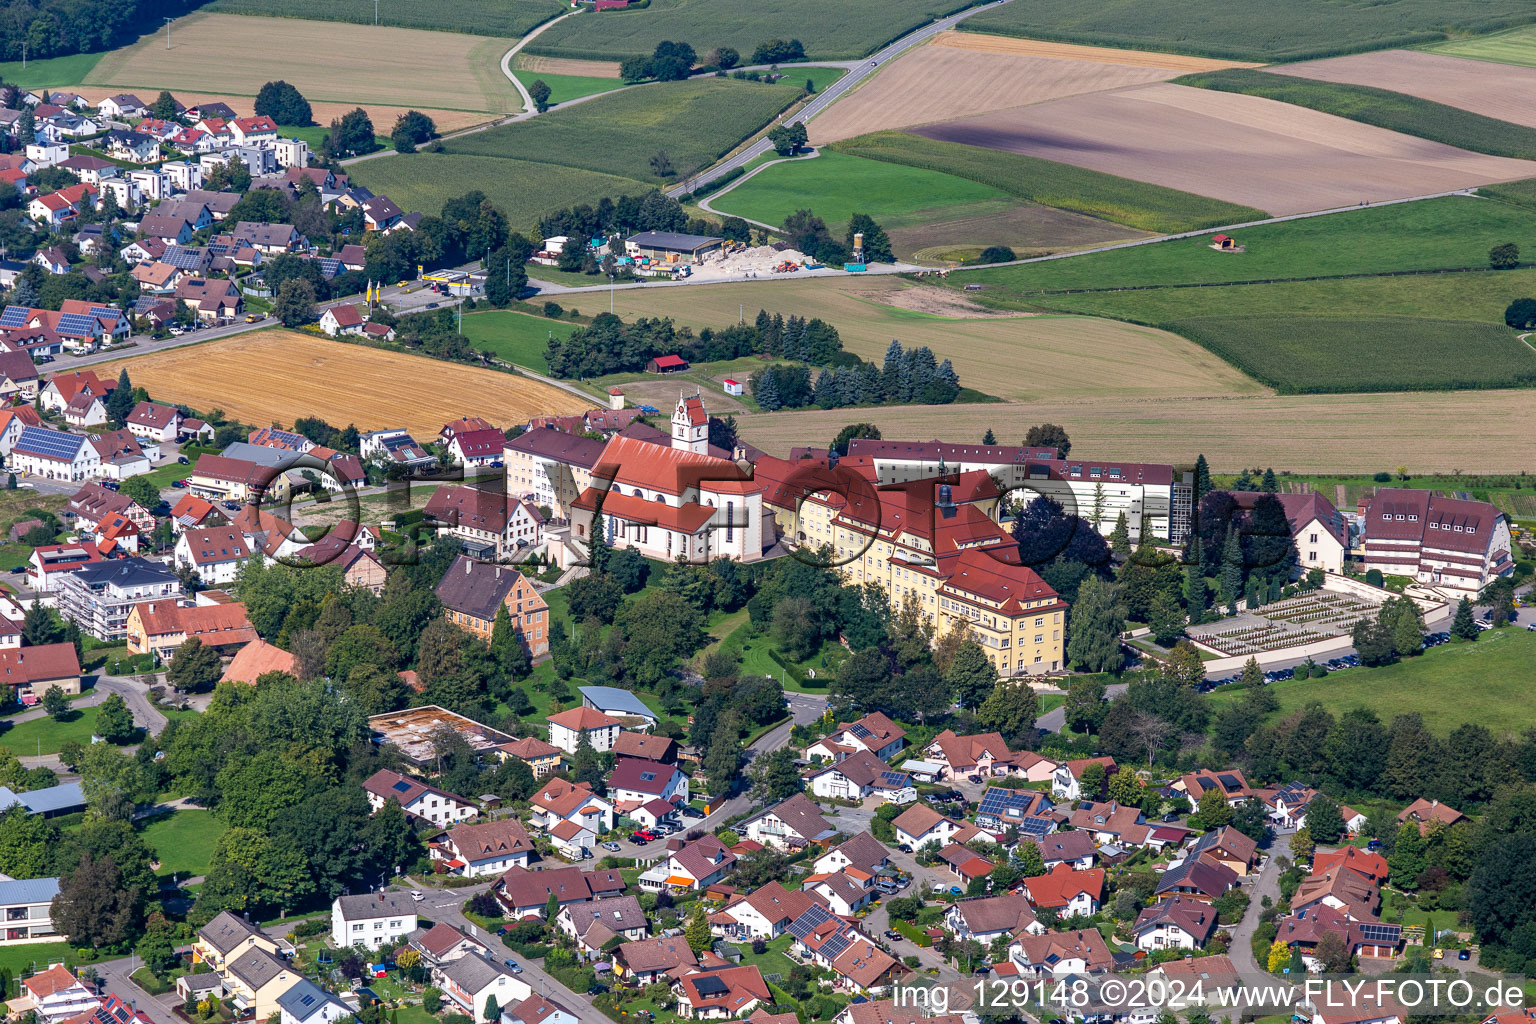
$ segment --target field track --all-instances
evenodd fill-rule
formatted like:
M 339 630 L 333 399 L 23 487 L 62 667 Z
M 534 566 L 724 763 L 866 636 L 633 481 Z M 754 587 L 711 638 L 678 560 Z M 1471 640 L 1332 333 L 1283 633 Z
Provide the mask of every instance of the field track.
M 1425 194 L 1536 176 L 1536 162 L 1484 156 L 1276 101 L 1165 84 L 1154 84 L 1107 93 L 1089 94 L 916 130 L 925 137 L 1044 158 L 1256 207 L 1280 215 Z
M 502 426 L 526 421 L 531 415 L 576 413 L 589 406 L 569 393 L 523 377 L 405 354 L 331 341 L 298 332 L 265 329 L 211 342 L 96 366 L 103 375 L 126 367 L 136 385 L 146 387 L 157 399 L 186 403 L 204 412 L 218 406 L 230 417 L 255 425 L 290 424 L 297 417 L 313 414 L 341 427 L 351 422 L 364 430 L 398 426 L 432 435 L 446 422 L 462 415 L 484 415 Z
M 1327 82 L 1367 86 L 1398 92 L 1536 129 L 1536 67 L 1523 67 L 1411 50 L 1395 50 L 1266 68 L 1270 72 Z

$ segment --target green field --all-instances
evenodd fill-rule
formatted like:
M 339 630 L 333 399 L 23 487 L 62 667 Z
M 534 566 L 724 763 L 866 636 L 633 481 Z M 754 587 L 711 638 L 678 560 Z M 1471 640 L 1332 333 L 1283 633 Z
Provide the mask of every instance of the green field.
M 626 83 L 619 79 L 598 77 L 564 75 L 518 70 L 514 72 L 526 88 L 531 86 L 534 81 L 543 80 L 551 89 L 549 103 L 553 105 L 582 97 L 610 91 L 625 87 Z
M 1473 59 L 1524 66 L 1536 67 L 1536 26 L 1528 25 L 1506 31 L 1478 37 L 1460 38 L 1422 47 L 1433 52 Z
M 89 743 L 96 723 L 97 707 L 84 708 L 73 708 L 60 720 L 45 716 L 14 725 L 0 733 L 0 747 L 7 748 L 20 758 L 58 753 L 66 742 Z
M 887 229 L 966 215 L 965 205 L 1008 198 L 1002 190 L 963 178 L 919 168 L 827 152 L 815 159 L 789 161 L 768 167 L 712 201 L 714 209 L 776 226 L 797 209 L 810 208 L 825 221 L 839 237 L 854 212 L 867 213 Z
M 837 5 L 820 5 L 811 10 L 796 0 L 652 0 L 646 8 L 573 17 L 551 27 L 530 44 L 526 52 L 533 55 L 597 59 L 621 59 L 626 56 L 650 53 L 662 39 L 690 43 L 701 56 L 722 45 L 738 49 L 745 64 L 758 44 L 774 39 L 799 39 L 812 59 L 857 59 L 926 22 L 971 5 L 963 0 L 849 0 Z
M 1199 343 L 1254 378 L 1287 394 L 1526 387 L 1536 385 L 1536 353 L 1504 325 L 1412 317 L 1303 315 L 1261 316 L 1237 314 L 1170 322 L 1162 326 Z
M 1356 707 L 1371 708 L 1385 724 L 1399 713 L 1421 713 L 1428 729 L 1443 736 L 1465 723 L 1483 724 L 1502 736 L 1536 725 L 1536 706 L 1528 698 L 1531 662 L 1536 656 L 1536 634 L 1518 627 L 1486 632 L 1474 643 L 1444 645 L 1393 665 L 1375 669 L 1352 669 L 1318 679 L 1277 681 L 1269 687 L 1281 702 L 1275 720 L 1316 701 L 1336 715 Z M 1239 694 L 1218 692 L 1212 696 L 1216 703 L 1238 699 Z
M 1536 209 L 1536 179 L 1525 179 L 1525 180 L 1480 187 L 1478 193 L 1485 196 L 1493 197 L 1505 202 Z
M 1359 85 L 1325 82 L 1247 69 L 1229 69 L 1176 78 L 1176 84 L 1261 97 L 1304 107 L 1480 153 L 1523 159 L 1536 158 L 1536 129 L 1480 115 L 1463 109 L 1388 90 Z
M 300 139 L 307 142 L 313 152 L 320 152 L 325 137 L 330 133 L 329 125 L 314 124 L 303 126 L 280 126 L 280 131 L 283 137 Z M 375 135 L 375 142 L 380 149 L 392 149 L 393 145 L 391 138 L 386 135 Z M 382 124 L 374 126 L 376 131 L 380 129 L 388 130 L 392 128 L 392 124 Z
M 206 874 L 216 843 L 228 826 L 210 811 L 199 809 L 178 809 L 151 819 L 141 830 L 143 839 L 155 852 L 160 863 L 160 874 L 167 876 L 174 872 L 184 878 Z
M 94 68 L 104 54 L 98 53 L 82 53 L 40 60 L 28 60 L 24 68 L 21 61 L 0 62 L 0 80 L 15 84 L 24 89 L 39 89 L 48 88 L 71 89 L 78 86 Z
M 545 355 L 549 332 L 564 340 L 575 328 L 575 324 L 512 311 L 474 312 L 464 317 L 464 335 L 475 348 L 489 352 L 502 359 L 544 373 L 548 371 Z
M 418 153 L 368 161 L 348 167 L 352 181 L 389 196 L 405 209 L 439 212 L 444 203 L 471 190 L 481 190 L 507 217 L 515 230 L 528 231 L 547 212 L 580 203 L 590 203 L 603 196 L 638 195 L 652 187 L 632 179 L 531 161 L 481 156 Z
M 378 24 L 494 36 L 519 37 L 539 24 L 562 13 L 565 5 L 549 0 L 455 0 L 450 4 L 426 4 L 387 0 L 377 6 L 369 0 L 336 0 L 322 4 L 315 0 L 218 0 L 201 8 L 211 12 L 347 22 L 357 24 L 373 24 L 377 8 Z
M 1232 4 L 1217 0 L 1113 0 L 1107 3 L 1086 5 L 1073 0 L 1034 0 L 1025 4 L 1015 3 L 979 14 L 961 24 L 964 30 L 1058 41 L 1176 52 L 1242 60 L 1269 61 L 1297 60 L 1443 40 L 1448 30 L 1460 33 L 1488 32 L 1531 19 L 1532 10 L 1524 0 L 1400 0 L 1387 4 L 1345 2 L 1341 0 L 1299 0 L 1284 4 Z
M 703 168 L 769 123 L 779 113 L 802 95 L 801 88 L 724 79 L 707 78 L 673 83 L 657 83 L 623 91 L 538 117 L 452 140 L 444 145 L 451 154 L 518 158 L 590 170 L 656 183 L 674 180 L 656 176 L 649 162 L 660 151 L 665 151 L 679 177 Z M 585 197 L 593 202 L 601 192 Z
M 837 152 L 950 174 L 984 184 L 1024 199 L 1158 233 L 1172 233 L 1265 218 L 1264 211 L 1047 160 L 980 147 L 932 140 L 900 132 L 876 132 L 830 145 Z

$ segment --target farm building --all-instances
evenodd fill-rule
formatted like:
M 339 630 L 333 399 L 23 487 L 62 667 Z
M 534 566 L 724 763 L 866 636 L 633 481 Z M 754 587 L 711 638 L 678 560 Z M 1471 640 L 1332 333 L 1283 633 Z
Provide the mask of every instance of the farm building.
M 723 245 L 723 238 L 668 232 L 646 231 L 629 237 L 626 241 L 626 253 L 632 257 L 648 258 L 664 262 L 677 262 L 685 258 L 696 260 L 708 253 L 718 251 Z
M 690 364 L 681 357 L 675 354 L 670 354 L 654 358 L 647 363 L 646 372 L 658 374 L 682 372 L 688 370 Z
M 741 396 L 744 392 L 744 386 L 742 382 L 727 378 L 723 382 L 723 389 L 726 394 L 734 396 Z

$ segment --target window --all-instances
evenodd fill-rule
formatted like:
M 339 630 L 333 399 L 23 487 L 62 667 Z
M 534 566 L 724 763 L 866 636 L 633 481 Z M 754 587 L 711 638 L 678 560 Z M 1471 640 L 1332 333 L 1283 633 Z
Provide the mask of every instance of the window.
M 1416 522 L 1418 518 L 1416 514 L 1409 514 L 1407 518 L 1409 522 L 1410 521 Z
M 1475 527 L 1471 526 L 1467 526 L 1465 530 L 1466 533 L 1471 534 L 1475 533 Z
M 1317 533 L 1313 533 L 1309 535 L 1309 543 L 1313 544 L 1317 543 L 1318 537 Z

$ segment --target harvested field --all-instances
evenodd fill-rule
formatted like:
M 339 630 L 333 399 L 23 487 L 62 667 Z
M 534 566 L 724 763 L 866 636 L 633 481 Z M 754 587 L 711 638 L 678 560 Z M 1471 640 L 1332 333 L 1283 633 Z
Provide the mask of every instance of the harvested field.
M 976 52 L 1010 54 L 1020 56 L 1064 59 L 1078 61 L 1096 61 L 1121 65 L 1169 69 L 1184 73 L 1194 73 L 1232 67 L 1253 67 L 1258 65 L 1246 62 L 1191 56 L 1175 53 L 1093 46 L 951 31 L 935 36 L 932 44 Z
M 1109 93 L 1085 95 L 916 130 L 923 137 L 1029 155 L 1261 208 L 1278 215 L 1451 190 L 1536 175 L 1536 162 L 1480 155 L 1287 104 L 1255 97 L 1156 83 Z
M 316 19 L 370 26 L 378 22 L 407 28 L 511 37 L 521 36 L 538 24 L 560 15 L 564 5 L 547 0 L 455 0 L 451 3 L 401 3 L 380 5 L 363 0 L 216 0 L 208 9 L 227 13 L 275 17 Z
M 749 319 L 758 309 L 820 317 L 837 327 L 847 350 L 878 363 L 893 337 L 907 345 L 928 344 L 939 359 L 951 358 L 964 385 L 1002 398 L 1034 402 L 1050 396 L 1164 395 L 1256 394 L 1263 388 L 1200 347 L 1170 333 L 1136 325 L 1085 317 L 1038 316 L 980 319 L 969 316 L 936 316 L 899 306 L 925 302 L 932 287 L 883 278 L 810 281 L 622 291 L 616 294 L 616 311 L 627 320 L 638 315 L 667 316 L 696 330 L 735 323 L 741 309 Z M 894 293 L 915 291 L 916 300 L 896 300 Z
M 1403 464 L 1412 472 L 1504 472 L 1530 464 L 1529 440 L 1521 430 L 1488 431 L 1489 423 L 1525 423 L 1536 415 L 1536 390 L 1501 390 L 1462 394 L 1448 393 L 1211 397 L 1106 397 L 1071 400 L 1054 397 L 1022 403 L 855 409 L 737 416 L 741 437 L 769 452 L 782 455 L 793 445 L 821 445 L 854 420 L 874 422 L 886 438 L 981 438 L 989 428 L 1002 440 L 1016 442 L 1030 426 L 1042 422 L 1062 423 L 1072 436 L 1074 452 L 1131 460 L 1192 463 L 1201 452 L 1217 470 L 1255 464 L 1298 472 L 1373 472 Z
M 1031 203 L 1016 203 L 993 212 L 901 228 L 890 228 L 888 233 L 895 251 L 920 262 L 937 263 L 973 258 L 990 245 L 1006 245 L 1022 257 L 1145 237 L 1149 234 L 1096 218 Z
M 168 89 L 176 93 L 255 96 L 265 82 L 281 78 L 294 85 L 311 101 L 495 112 L 521 110 L 519 95 L 498 69 L 500 57 L 513 43 L 509 40 L 414 29 L 364 26 L 340 28 L 329 22 L 200 13 L 176 21 L 169 58 L 161 35 L 146 36 L 136 44 L 105 54 L 86 78 L 89 85 L 148 91 Z M 256 57 L 232 61 L 229 47 L 238 40 L 261 40 Z
M 298 332 L 263 330 L 212 342 L 109 363 L 96 368 L 98 372 L 115 374 L 126 366 L 136 382 L 160 399 L 186 403 L 197 409 L 222 408 L 228 416 L 251 424 L 292 423 L 297 416 L 314 415 L 338 425 L 352 423 L 365 430 L 399 425 L 431 436 L 449 419 L 484 411 L 509 425 L 539 413 L 566 414 L 579 412 L 592 404 L 551 386 L 522 377 L 405 354 L 336 342 Z
M 620 79 L 620 64 L 616 61 L 602 61 L 534 56 L 520 53 L 513 58 L 512 66 L 514 71 L 584 77 Z
M 1536 129 L 1536 69 L 1411 50 L 1392 50 L 1268 68 L 1270 72 L 1320 81 L 1366 86 L 1398 92 Z
M 440 132 L 449 132 L 485 123 L 491 119 L 490 112 L 398 106 L 368 102 L 338 102 L 310 99 L 314 123 L 323 127 L 359 106 L 368 112 L 378 134 L 387 137 L 397 117 L 412 108 L 430 116 Z M 243 117 L 254 113 L 254 95 L 247 97 L 228 92 L 202 93 L 177 91 L 176 98 L 188 106 L 215 100 L 227 102 Z M 96 85 L 81 85 L 70 89 L 93 103 L 122 91 L 121 89 Z
M 898 58 L 871 80 L 807 123 L 812 143 L 819 145 L 879 130 L 905 128 L 1058 99 L 1064 97 L 1168 80 L 1186 72 L 1175 68 L 1048 55 L 1040 56 L 946 44 L 952 39 L 1018 44 L 1026 41 L 951 32 L 938 36 L 934 45 L 920 46 Z M 1058 49 L 1085 50 L 1092 48 L 1054 46 Z M 1174 58 L 1172 62 L 1187 62 L 1190 58 Z M 1199 61 L 1206 66 L 1219 62 Z

